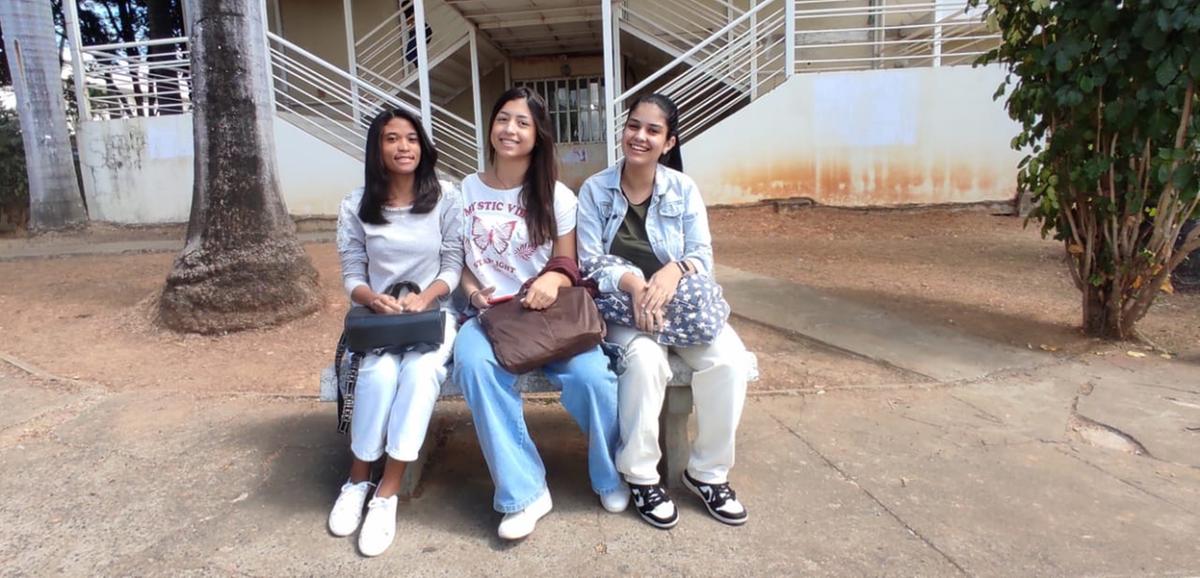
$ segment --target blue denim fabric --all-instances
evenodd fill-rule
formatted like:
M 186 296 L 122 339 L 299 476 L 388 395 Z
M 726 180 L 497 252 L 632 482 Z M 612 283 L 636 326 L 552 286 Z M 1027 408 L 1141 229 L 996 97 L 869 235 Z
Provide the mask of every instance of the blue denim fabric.
M 647 235 L 654 253 L 663 263 L 688 259 L 696 266 L 698 273 L 712 277 L 713 252 L 705 205 L 697 185 L 689 176 L 659 164 L 657 170 L 652 195 L 646 218 Z M 622 161 L 587 179 L 580 190 L 576 229 L 579 261 L 583 263 L 593 258 L 610 253 L 611 245 L 626 215 L 628 203 L 621 191 L 620 180 L 623 165 Z M 632 272 L 641 277 L 641 271 L 631 266 L 615 266 L 591 272 L 589 276 L 596 280 L 602 293 L 616 292 L 623 273 Z
M 459 331 L 454 350 L 454 379 L 460 386 L 471 411 L 479 442 L 495 486 L 494 508 L 502 514 L 521 511 L 539 497 L 546 488 L 545 468 L 526 426 L 520 393 L 515 390 L 516 376 L 499 365 L 478 319 L 470 319 Z M 562 403 L 588 437 L 588 469 L 593 490 L 601 495 L 621 490 L 620 477 L 613 460 L 620 439 L 617 418 L 617 377 L 609 368 L 609 359 L 598 346 L 571 359 L 549 363 L 542 370 L 550 381 L 562 387 Z

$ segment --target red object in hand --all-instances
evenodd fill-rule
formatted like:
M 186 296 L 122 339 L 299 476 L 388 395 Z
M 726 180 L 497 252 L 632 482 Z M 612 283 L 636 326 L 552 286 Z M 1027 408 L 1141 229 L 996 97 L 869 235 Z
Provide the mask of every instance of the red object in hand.
M 500 297 L 488 299 L 488 305 L 492 306 L 507 302 L 513 300 L 515 296 L 513 295 L 509 295 Z

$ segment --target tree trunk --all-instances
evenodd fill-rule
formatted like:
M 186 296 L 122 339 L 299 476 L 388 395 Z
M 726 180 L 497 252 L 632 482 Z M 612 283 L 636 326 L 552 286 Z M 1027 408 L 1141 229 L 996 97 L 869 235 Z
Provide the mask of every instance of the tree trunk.
M 1112 340 L 1123 340 L 1129 338 L 1132 331 L 1132 323 L 1128 323 L 1121 317 L 1119 304 L 1115 308 L 1109 300 L 1116 299 L 1118 292 L 1111 281 L 1107 281 L 1098 287 L 1089 283 L 1085 284 L 1082 297 L 1083 311 L 1083 328 L 1086 335 Z
M 71 142 L 68 135 L 57 46 L 50 5 L 43 0 L 0 0 L 0 19 L 3 23 L 5 50 L 12 75 L 23 139 L 29 183 L 30 207 L 30 228 L 34 230 L 56 229 L 84 224 L 87 218 L 78 182 Z
M 296 238 L 294 225 L 278 192 L 266 51 L 260 2 L 239 0 L 197 0 L 189 7 L 193 35 L 191 59 L 194 82 L 194 115 L 195 183 L 186 245 L 170 273 L 159 304 L 159 321 L 168 327 L 188 332 L 213 333 L 241 330 L 283 322 L 316 311 L 321 303 L 316 272 Z

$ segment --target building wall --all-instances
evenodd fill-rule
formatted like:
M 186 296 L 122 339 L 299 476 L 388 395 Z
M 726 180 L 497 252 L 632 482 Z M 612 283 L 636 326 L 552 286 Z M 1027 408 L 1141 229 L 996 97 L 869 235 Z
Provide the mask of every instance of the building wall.
M 546 56 L 544 57 L 529 57 L 513 59 L 511 63 L 511 72 L 513 81 L 549 79 L 568 77 L 586 77 L 603 76 L 603 56 Z M 576 192 L 587 177 L 606 168 L 607 164 L 604 143 L 560 143 L 556 148 L 559 161 L 559 180 Z
M 345 30 L 345 21 L 342 3 L 326 0 L 278 0 L 283 29 L 282 37 L 345 71 L 348 67 L 347 48 Z
M 1009 148 L 1010 139 L 1020 130 L 991 95 L 1005 76 L 999 67 L 946 67 L 796 75 L 781 86 L 682 146 L 685 170 L 699 183 L 707 204 L 741 204 L 773 198 L 809 197 L 823 204 L 843 206 L 888 206 L 1013 200 L 1020 153 Z
M 167 116 L 122 119 L 81 123 L 78 135 L 85 192 L 91 220 L 124 224 L 185 223 L 189 216 L 194 172 L 191 115 Z M 275 134 L 280 189 L 290 213 L 297 216 L 336 215 L 338 204 L 344 195 L 362 182 L 362 164 L 285 121 L 276 119 Z

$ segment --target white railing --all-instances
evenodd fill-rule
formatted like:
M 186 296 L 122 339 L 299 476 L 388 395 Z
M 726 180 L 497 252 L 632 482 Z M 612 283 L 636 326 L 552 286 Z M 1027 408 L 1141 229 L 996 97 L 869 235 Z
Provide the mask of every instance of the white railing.
M 740 24 L 729 29 L 726 34 L 716 38 L 712 38 L 715 33 L 743 14 L 744 10 L 722 1 L 715 4 L 693 0 L 628 0 L 620 5 L 619 20 L 623 30 L 656 47 L 673 55 L 678 55 L 699 44 L 705 43 L 694 58 L 703 58 L 722 48 L 725 44 L 736 41 L 749 33 L 749 23 L 744 21 Z
M 191 83 L 189 46 L 187 38 L 180 37 L 137 42 L 121 43 L 82 47 L 83 81 L 86 88 L 86 109 L 92 119 L 101 119 L 178 114 L 191 110 Z
M 683 142 L 786 79 L 785 54 L 785 2 L 790 0 L 764 0 L 712 32 L 709 36 L 679 54 L 673 61 L 614 98 L 614 109 L 617 113 L 613 122 L 615 158 L 621 158 L 620 135 L 627 112 L 627 103 L 636 95 L 650 89 L 668 95 L 680 108 L 680 137 Z M 732 32 L 735 38 L 729 41 Z
M 354 73 L 368 82 L 397 91 L 417 82 L 417 34 L 412 0 L 404 0 L 399 9 L 370 30 L 358 37 L 354 43 Z M 454 9 L 443 2 L 426 2 L 426 21 L 440 24 L 436 30 L 429 24 L 427 31 L 427 52 L 430 56 L 429 67 L 433 68 L 469 42 L 469 29 L 465 26 L 451 28 L 446 22 L 454 22 L 456 13 L 450 14 Z
M 392 94 L 346 72 L 273 33 L 268 33 L 276 107 L 292 121 L 311 134 L 361 159 L 366 132 L 373 117 L 386 108 L 402 108 L 419 115 L 419 99 L 407 91 Z M 438 151 L 440 168 L 451 178 L 458 179 L 476 170 L 476 149 L 474 124 L 435 106 L 432 120 L 435 143 Z
M 1000 34 L 988 29 L 984 19 L 984 7 L 969 8 L 965 0 L 916 1 L 912 0 L 870 0 L 864 4 L 863 0 L 794 0 L 795 20 L 795 54 L 796 72 L 826 71 L 905 67 L 920 67 L 968 64 L 1000 42 Z

